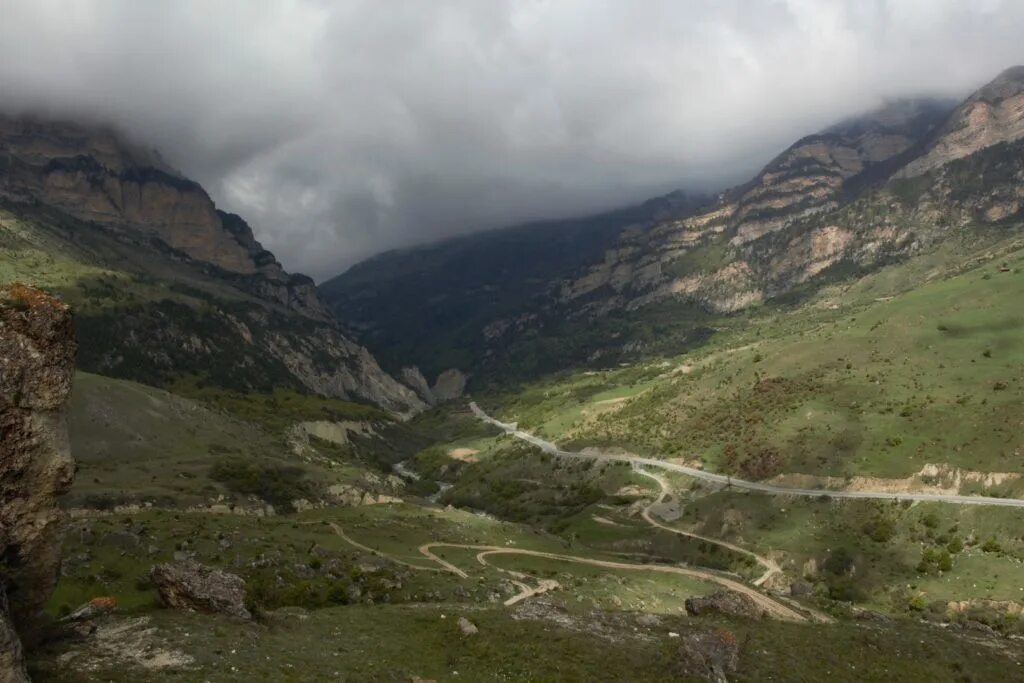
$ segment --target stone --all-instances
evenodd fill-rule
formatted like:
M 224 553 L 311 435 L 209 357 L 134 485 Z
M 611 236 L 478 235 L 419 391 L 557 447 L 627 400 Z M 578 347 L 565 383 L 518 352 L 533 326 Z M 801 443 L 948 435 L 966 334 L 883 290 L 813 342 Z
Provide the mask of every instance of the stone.
M 471 621 L 464 617 L 459 617 L 458 622 L 458 627 L 464 636 L 471 636 L 476 635 L 479 631 L 478 627 Z
M 63 622 L 73 622 L 88 621 L 112 612 L 116 609 L 116 598 L 103 596 L 105 597 L 100 597 L 94 598 L 73 611 L 61 620 Z
M 810 595 L 812 591 L 812 587 L 810 583 L 802 580 L 795 580 L 790 584 L 789 591 L 791 596 L 796 597 L 800 597 Z
M 191 561 L 155 565 L 150 572 L 150 577 L 156 587 L 161 600 L 167 607 L 206 613 L 219 613 L 250 620 L 251 614 L 245 606 L 245 582 L 241 577 Z
M 16 283 L 0 289 L 0 597 L 0 643 L 4 644 L 0 658 L 0 680 L 25 681 L 21 658 L 21 644 L 31 645 L 42 619 L 42 611 L 58 579 L 60 564 L 59 522 L 64 518 L 57 505 L 57 497 L 69 488 L 74 472 L 66 428 L 65 405 L 70 393 L 76 349 L 69 310 L 63 303 L 39 291 Z
M 759 619 L 764 615 L 764 611 L 748 596 L 731 590 L 720 590 L 707 596 L 688 598 L 685 602 L 686 612 L 692 616 L 698 616 L 710 613 L 718 613 L 730 616 L 752 619 Z
M 728 683 L 727 675 L 736 671 L 739 659 L 739 645 L 735 636 L 727 630 L 694 632 L 683 635 L 680 639 L 681 643 L 677 651 L 677 664 L 684 675 L 702 678 L 713 683 Z
M 650 628 L 659 626 L 661 623 L 661 619 L 656 614 L 644 613 L 637 617 L 636 621 L 639 625 Z

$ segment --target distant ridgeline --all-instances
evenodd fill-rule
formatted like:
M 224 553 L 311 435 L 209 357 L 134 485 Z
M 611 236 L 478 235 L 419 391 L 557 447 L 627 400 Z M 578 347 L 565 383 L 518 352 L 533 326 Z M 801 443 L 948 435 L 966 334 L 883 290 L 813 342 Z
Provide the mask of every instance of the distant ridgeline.
M 535 225 L 483 233 L 418 249 L 382 254 L 321 285 L 325 302 L 394 369 L 414 362 L 429 372 L 456 365 L 480 380 L 516 381 L 572 365 L 610 366 L 639 354 L 679 351 L 711 334 L 717 316 L 735 314 L 756 306 L 788 304 L 826 284 L 920 253 L 965 230 L 1002 232 L 1019 229 L 1022 221 L 1021 184 L 1024 167 L 1024 68 L 1015 66 L 959 104 L 933 100 L 902 100 L 799 140 L 772 161 L 756 177 L 708 202 L 674 194 L 634 209 L 581 220 Z

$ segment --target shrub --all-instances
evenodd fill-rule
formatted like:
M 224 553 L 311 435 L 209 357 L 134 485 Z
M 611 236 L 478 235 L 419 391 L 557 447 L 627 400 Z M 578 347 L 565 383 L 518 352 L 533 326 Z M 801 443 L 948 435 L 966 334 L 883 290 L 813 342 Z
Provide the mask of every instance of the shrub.
M 878 518 L 868 523 L 865 527 L 865 532 L 873 541 L 881 543 L 887 542 L 892 539 L 895 533 L 894 523 L 886 518 Z
M 299 467 L 252 463 L 240 458 L 232 458 L 217 462 L 211 467 L 210 476 L 233 492 L 245 495 L 255 495 L 282 512 L 294 512 L 293 501 L 300 498 L 314 499 L 320 495 L 321 485 L 306 479 L 304 470 Z
M 944 548 L 937 548 L 932 547 L 924 549 L 922 557 L 916 569 L 919 573 L 926 574 L 949 571 L 952 567 L 952 559 L 949 552 Z
M 981 551 L 988 553 L 997 553 L 1002 551 L 1001 544 L 993 538 L 989 538 L 981 547 Z

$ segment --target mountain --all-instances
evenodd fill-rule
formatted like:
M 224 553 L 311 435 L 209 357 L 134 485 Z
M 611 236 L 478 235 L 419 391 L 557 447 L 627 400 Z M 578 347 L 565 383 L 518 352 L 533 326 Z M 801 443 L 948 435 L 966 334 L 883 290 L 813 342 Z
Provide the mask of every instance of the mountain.
M 684 346 L 708 335 L 707 316 L 735 313 L 772 302 L 784 302 L 831 281 L 921 253 L 968 225 L 1010 226 L 1019 220 L 1020 137 L 1024 136 L 1024 68 L 1011 68 L 961 103 L 933 99 L 899 100 L 796 141 L 747 183 L 724 192 L 703 206 L 691 205 L 671 216 L 651 216 L 630 229 L 620 224 L 590 241 L 585 229 L 567 241 L 577 247 L 579 267 L 535 273 L 529 289 L 471 274 L 453 284 L 434 264 L 451 271 L 460 262 L 458 242 L 442 243 L 416 257 L 389 253 L 358 266 L 321 288 L 329 306 L 351 313 L 353 300 L 366 311 L 398 305 L 409 311 L 433 308 L 454 298 L 465 304 L 437 328 L 423 327 L 417 341 L 419 348 L 452 347 L 451 330 L 458 325 L 460 355 L 450 361 L 481 375 L 513 380 L 557 369 L 536 359 L 556 356 L 555 365 L 586 361 L 602 366 L 668 346 L 662 328 L 687 319 L 689 332 L 673 342 Z M 398 338 L 395 318 L 382 316 L 371 327 L 356 330 L 394 366 L 423 360 Z M 520 259 L 521 252 L 503 248 L 498 233 L 475 236 L 481 252 L 492 252 L 488 274 Z M 394 271 L 419 286 L 396 291 L 366 275 Z M 465 296 L 479 286 L 476 303 Z
M 165 387 L 186 379 L 247 391 L 283 386 L 328 396 L 373 402 L 395 412 L 409 414 L 425 406 L 413 392 L 382 371 L 370 352 L 347 337 L 321 302 L 310 277 L 287 273 L 268 250 L 263 249 L 242 217 L 220 211 L 200 185 L 168 166 L 157 153 L 138 148 L 108 129 L 30 118 L 0 118 L 0 243 L 3 280 L 18 279 L 50 289 L 75 304 L 81 368 Z
M 492 342 L 534 322 L 549 293 L 551 284 L 598 258 L 615 244 L 623 230 L 643 231 L 656 222 L 687 215 L 708 202 L 709 198 L 680 191 L 625 209 L 588 217 L 528 224 L 455 238 L 422 247 L 388 252 L 361 263 L 320 285 L 320 292 L 331 310 L 379 354 L 385 366 L 393 370 L 414 364 L 431 377 L 448 368 L 475 369 L 478 360 L 493 350 Z
M 167 174 L 142 182 L 106 157 L 102 171 L 66 171 L 26 152 L 9 155 L 0 224 L 0 280 L 33 280 L 72 304 L 81 347 L 66 415 L 76 476 L 61 501 L 63 560 L 47 611 L 52 626 L 34 648 L 24 629 L 28 673 L 40 680 L 170 681 L 229 677 L 275 680 L 1017 680 L 1023 660 L 1024 332 L 1024 139 L 1015 134 L 1013 70 L 961 105 L 902 101 L 801 139 L 749 182 L 708 200 L 675 194 L 620 213 L 498 231 L 381 256 L 324 285 L 325 308 L 276 269 L 229 216 L 156 207 L 201 205 L 198 189 L 170 192 L 178 175 L 153 156 L 132 150 L 133 163 Z M 41 426 L 43 440 L 0 439 L 1 520 L 33 501 L 24 473 L 52 474 L 47 462 L 67 463 L 61 402 L 71 373 L 66 307 L 23 287 L 0 303 L 0 363 L 59 371 L 62 389 L 48 406 L 22 406 L 13 433 Z M 428 401 L 458 397 L 469 372 L 475 402 L 448 401 L 402 422 L 379 408 L 310 394 L 311 387 L 354 361 L 333 356 L 331 344 L 347 337 L 324 309 L 381 349 L 385 364 Z M 25 604 L 22 575 L 37 580 L 33 610 L 50 591 L 56 554 L 48 543 L 43 564 L 19 562 L 28 546 L 8 543 L 0 577 L 12 605 Z M 47 359 L 39 317 L 61 321 L 57 364 Z M 30 398 L 53 383 L 16 372 L 14 397 Z M 45 521 L 59 516 L 46 489 L 37 499 Z M 125 211 L 132 195 L 169 198 Z M 94 159 L 105 158 L 100 143 L 76 143 Z M 0 642 L 13 639 L 0 608 Z M 23 514 L 14 535 L 35 533 Z M 171 246 L 177 227 L 193 237 Z
M 937 168 L 951 161 L 963 158 L 990 146 L 1024 137 L 1024 66 L 1017 66 L 1006 70 L 990 83 L 980 89 L 953 112 L 923 153 L 898 173 L 902 177 L 913 177 Z

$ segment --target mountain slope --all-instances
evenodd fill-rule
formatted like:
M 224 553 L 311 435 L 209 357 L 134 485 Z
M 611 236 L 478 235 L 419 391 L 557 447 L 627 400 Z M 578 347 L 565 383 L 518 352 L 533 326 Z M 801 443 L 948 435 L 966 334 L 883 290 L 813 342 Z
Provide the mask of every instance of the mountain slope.
M 111 133 L 74 124 L 0 118 L 0 273 L 5 281 L 19 279 L 52 289 L 76 305 L 81 368 L 167 387 L 185 375 L 196 375 L 213 384 L 243 390 L 283 385 L 328 396 L 366 400 L 403 414 L 421 409 L 424 404 L 413 392 L 382 371 L 369 351 L 350 340 L 322 305 L 310 278 L 285 272 L 269 251 L 263 250 L 242 218 L 218 211 L 202 187 L 170 169 L 155 154 L 138 151 Z
M 380 355 L 386 367 L 394 370 L 413 363 L 431 376 L 453 366 L 469 371 L 500 340 L 536 322 L 538 310 L 549 297 L 550 284 L 597 258 L 614 245 L 623 230 L 641 231 L 654 222 L 688 214 L 708 201 L 705 197 L 676 192 L 631 208 L 590 217 L 531 224 L 456 238 L 432 245 L 381 254 L 322 284 L 319 290 L 331 309 Z
M 454 361 L 492 379 L 515 380 L 558 368 L 538 361 L 543 355 L 564 366 L 586 363 L 603 366 L 666 347 L 660 328 L 689 329 L 681 344 L 705 337 L 709 316 L 738 313 L 772 300 L 800 297 L 825 284 L 927 251 L 970 226 L 995 226 L 1012 231 L 1021 228 L 1021 138 L 1024 133 L 1024 68 L 1008 70 L 960 104 L 926 99 L 898 101 L 800 140 L 773 160 L 749 182 L 721 194 L 713 204 L 650 220 L 634 228 L 609 231 L 579 251 L 578 267 L 536 272 L 528 287 L 493 277 L 472 299 L 463 294 L 469 287 L 436 275 L 435 262 L 454 268 L 461 261 L 457 244 L 438 244 L 428 258 L 384 255 L 349 272 L 367 275 L 399 269 L 405 281 L 420 284 L 397 292 L 366 277 L 341 276 L 322 289 L 331 305 L 343 308 L 355 297 L 366 306 L 397 306 L 406 311 L 435 310 L 454 299 L 460 303 L 437 329 L 422 325 L 415 343 L 421 348 L 456 346 L 461 353 Z M 422 360 L 396 333 L 398 316 L 384 316 L 363 335 L 381 348 L 392 367 Z M 511 251 L 491 258 L 514 263 L 520 252 Z M 485 281 L 480 276 L 466 279 L 469 284 Z M 458 329 L 458 344 L 452 342 L 452 329 Z

